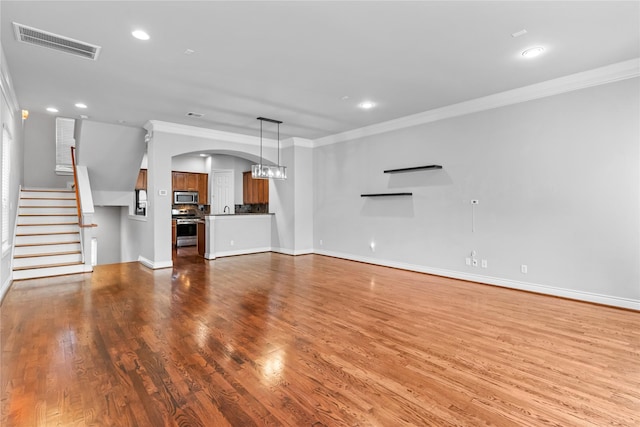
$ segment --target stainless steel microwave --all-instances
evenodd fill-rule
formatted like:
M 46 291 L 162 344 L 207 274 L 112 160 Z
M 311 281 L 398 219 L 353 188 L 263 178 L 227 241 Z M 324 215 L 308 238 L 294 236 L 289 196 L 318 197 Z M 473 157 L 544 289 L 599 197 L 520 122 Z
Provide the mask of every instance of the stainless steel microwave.
M 178 191 L 173 192 L 174 197 L 173 204 L 189 204 L 198 205 L 198 192 Z

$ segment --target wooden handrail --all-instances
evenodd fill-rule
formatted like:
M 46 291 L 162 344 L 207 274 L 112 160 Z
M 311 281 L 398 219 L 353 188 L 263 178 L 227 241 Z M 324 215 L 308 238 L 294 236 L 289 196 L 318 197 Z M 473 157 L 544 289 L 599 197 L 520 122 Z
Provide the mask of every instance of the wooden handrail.
M 75 153 L 75 147 L 71 147 L 71 158 L 73 170 L 74 182 L 75 195 L 76 195 L 77 208 L 78 222 L 81 227 L 83 226 L 82 214 L 81 207 L 81 203 L 80 199 L 78 181 L 76 168 Z

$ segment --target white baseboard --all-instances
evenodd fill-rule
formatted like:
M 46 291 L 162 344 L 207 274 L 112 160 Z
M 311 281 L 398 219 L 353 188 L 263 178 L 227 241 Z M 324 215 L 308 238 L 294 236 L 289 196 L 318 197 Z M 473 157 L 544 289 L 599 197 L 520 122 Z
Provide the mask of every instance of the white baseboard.
M 330 251 L 322 250 L 315 250 L 316 254 L 323 255 L 382 266 L 395 268 L 429 274 L 475 282 L 508 288 L 588 302 L 640 311 L 640 300 L 631 299 L 561 288 L 539 284 L 518 281 L 449 270 L 377 259 Z
M 272 253 L 273 252 L 294 256 L 312 254 L 314 253 L 314 250 L 312 249 L 294 250 L 282 248 L 271 248 Z
M 7 278 L 0 288 L 0 305 L 4 299 L 4 298 L 10 287 L 12 282 L 12 277 L 10 273 Z
M 171 261 L 158 262 L 154 262 L 142 256 L 138 256 L 138 261 L 147 267 L 152 269 L 156 269 L 169 268 L 173 267 L 173 262 Z
M 242 249 L 230 251 L 218 251 L 214 254 L 209 254 L 209 256 L 213 255 L 214 258 L 224 257 L 231 256 L 244 255 L 256 253 L 268 252 L 272 251 L 272 247 L 265 247 L 263 248 L 258 248 Z M 213 259 L 212 257 L 208 259 Z

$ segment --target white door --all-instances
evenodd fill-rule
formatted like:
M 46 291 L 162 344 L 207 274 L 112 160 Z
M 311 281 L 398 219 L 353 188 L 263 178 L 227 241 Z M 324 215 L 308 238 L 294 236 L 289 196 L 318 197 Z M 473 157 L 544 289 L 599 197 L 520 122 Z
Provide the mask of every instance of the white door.
M 213 189 L 212 193 L 214 198 L 212 202 L 212 214 L 234 213 L 234 180 L 233 178 L 234 170 L 226 170 L 224 171 L 213 171 Z

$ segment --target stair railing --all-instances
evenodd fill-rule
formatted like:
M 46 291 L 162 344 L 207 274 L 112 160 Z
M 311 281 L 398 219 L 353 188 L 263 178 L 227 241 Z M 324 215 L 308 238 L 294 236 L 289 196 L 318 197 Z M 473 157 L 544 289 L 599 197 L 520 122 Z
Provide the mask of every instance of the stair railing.
M 83 223 L 80 197 L 78 181 L 77 175 L 75 155 L 75 147 L 71 147 L 71 158 L 73 170 L 74 184 L 75 194 L 76 198 L 77 210 L 78 222 L 80 227 L 83 227 Z

